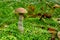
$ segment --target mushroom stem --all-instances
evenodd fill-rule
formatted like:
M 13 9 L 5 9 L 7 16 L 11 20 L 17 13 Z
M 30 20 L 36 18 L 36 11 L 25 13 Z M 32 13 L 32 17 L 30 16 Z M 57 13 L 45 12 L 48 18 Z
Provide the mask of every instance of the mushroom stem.
M 24 32 L 23 23 L 23 15 L 19 15 L 19 17 L 18 28 L 22 34 Z

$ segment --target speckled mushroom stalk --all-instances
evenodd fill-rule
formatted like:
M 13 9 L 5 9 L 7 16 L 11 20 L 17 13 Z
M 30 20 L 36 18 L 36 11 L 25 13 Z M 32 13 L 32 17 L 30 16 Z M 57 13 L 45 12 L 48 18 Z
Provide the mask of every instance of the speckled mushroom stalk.
M 23 17 L 24 19 L 23 15 L 19 15 L 18 27 L 18 29 L 22 32 L 24 32 L 23 21 Z

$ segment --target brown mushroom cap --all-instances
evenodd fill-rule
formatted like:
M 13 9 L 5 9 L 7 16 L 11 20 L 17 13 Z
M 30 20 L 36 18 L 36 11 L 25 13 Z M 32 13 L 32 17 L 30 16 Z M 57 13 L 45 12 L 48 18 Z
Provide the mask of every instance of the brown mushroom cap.
M 23 14 L 28 13 L 26 9 L 22 8 L 17 8 L 15 11 L 15 13 L 20 13 L 18 14 L 22 13 Z

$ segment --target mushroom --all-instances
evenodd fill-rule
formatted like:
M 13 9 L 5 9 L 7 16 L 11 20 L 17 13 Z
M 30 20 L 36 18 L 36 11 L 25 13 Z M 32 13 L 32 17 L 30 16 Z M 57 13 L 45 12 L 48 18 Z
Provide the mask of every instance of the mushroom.
M 59 39 L 60 40 L 60 30 L 57 34 L 57 35 Z
M 15 13 L 19 14 L 19 17 L 18 28 L 21 32 L 22 34 L 24 32 L 23 23 L 24 14 L 28 13 L 26 9 L 22 8 L 17 8 L 15 11 Z

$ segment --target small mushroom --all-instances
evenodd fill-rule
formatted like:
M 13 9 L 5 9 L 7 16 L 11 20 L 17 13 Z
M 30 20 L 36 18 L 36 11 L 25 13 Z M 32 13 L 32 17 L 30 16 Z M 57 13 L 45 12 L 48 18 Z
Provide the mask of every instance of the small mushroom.
M 57 35 L 59 39 L 60 40 L 60 30 L 57 34 Z
M 15 11 L 15 13 L 19 14 L 19 17 L 18 28 L 21 32 L 22 34 L 24 32 L 23 23 L 24 14 L 27 13 L 28 13 L 26 9 L 22 8 L 17 8 Z

